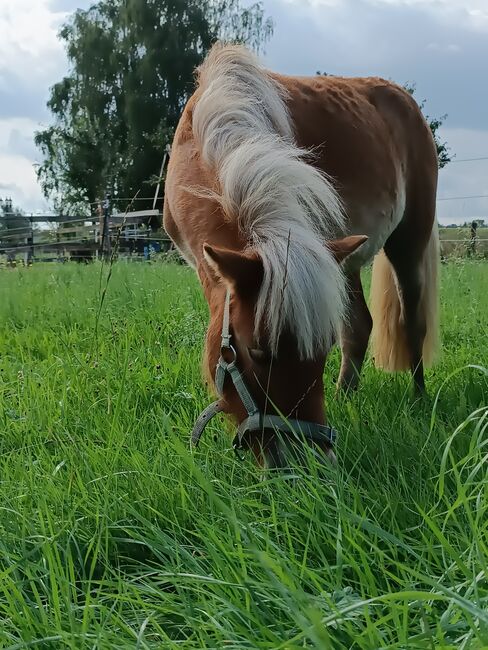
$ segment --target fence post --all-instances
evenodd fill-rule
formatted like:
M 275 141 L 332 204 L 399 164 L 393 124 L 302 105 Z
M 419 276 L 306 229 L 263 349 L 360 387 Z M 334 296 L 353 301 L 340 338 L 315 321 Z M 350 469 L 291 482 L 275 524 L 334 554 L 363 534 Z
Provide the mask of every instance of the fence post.
M 472 257 L 476 254 L 477 234 L 477 230 L 478 224 L 476 221 L 472 221 L 470 229 L 470 239 L 468 247 L 468 257 Z
M 33 264 L 34 258 L 34 234 L 32 218 L 30 217 L 29 216 L 30 227 L 30 231 L 28 239 L 29 249 L 27 255 L 27 264 L 29 265 Z
M 156 189 L 152 209 L 156 209 L 157 203 L 159 196 L 160 188 L 164 172 L 168 163 L 171 152 L 171 145 L 167 144 L 165 148 L 165 152 L 163 158 L 159 178 Z
M 111 195 L 107 192 L 103 205 L 103 223 L 101 243 L 101 252 L 105 260 L 109 262 L 111 255 L 111 245 L 109 225 L 109 220 L 111 212 Z

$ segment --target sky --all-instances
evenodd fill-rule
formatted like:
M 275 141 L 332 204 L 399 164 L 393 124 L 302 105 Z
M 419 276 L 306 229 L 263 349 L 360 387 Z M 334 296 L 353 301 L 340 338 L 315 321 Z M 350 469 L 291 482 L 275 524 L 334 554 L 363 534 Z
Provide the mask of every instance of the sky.
M 488 0 L 263 0 L 265 11 L 275 21 L 274 35 L 266 47 L 264 62 L 270 68 L 286 74 L 314 75 L 319 70 L 332 74 L 350 76 L 379 75 L 401 83 L 415 82 L 417 100 L 426 100 L 426 113 L 435 117 L 448 114 L 440 133 L 459 161 L 474 158 L 487 158 L 479 161 L 452 163 L 440 172 L 439 199 L 488 194 Z M 33 141 L 34 132 L 49 125 L 50 116 L 46 106 L 50 87 L 66 74 L 68 63 L 56 33 L 75 8 L 87 8 L 92 2 L 85 0 L 0 0 L 0 197 L 11 196 L 15 203 L 29 212 L 49 209 L 36 180 L 35 165 L 41 159 Z M 438 201 L 438 218 L 443 223 L 468 220 L 475 217 L 488 218 L 488 198 L 444 200 Z

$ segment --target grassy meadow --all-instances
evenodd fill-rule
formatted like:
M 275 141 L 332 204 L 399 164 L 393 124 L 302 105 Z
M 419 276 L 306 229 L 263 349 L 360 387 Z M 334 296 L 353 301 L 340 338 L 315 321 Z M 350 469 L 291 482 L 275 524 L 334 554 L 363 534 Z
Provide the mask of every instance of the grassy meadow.
M 322 478 L 291 475 L 261 476 L 250 459 L 240 463 L 230 450 L 231 432 L 225 421 L 212 423 L 198 452 L 188 451 L 189 430 L 208 400 L 199 365 L 208 311 L 192 271 L 172 264 L 115 264 L 110 282 L 100 265 L 43 265 L 0 272 L 0 648 L 81 649 L 209 648 L 291 650 L 300 649 L 448 648 L 475 649 L 488 648 L 488 267 L 481 261 L 450 262 L 442 266 L 442 358 L 427 375 L 429 399 L 412 402 L 407 375 L 385 375 L 367 362 L 359 392 L 351 397 L 334 396 L 340 356 L 335 350 L 325 370 L 329 421 L 339 430 L 338 466 Z
M 467 252 L 470 245 L 470 237 L 471 239 L 470 228 L 465 227 L 451 228 L 439 227 L 441 255 L 449 258 L 454 257 L 462 258 L 467 256 Z M 488 228 L 480 227 L 477 231 L 476 245 L 475 250 L 475 257 L 488 259 Z

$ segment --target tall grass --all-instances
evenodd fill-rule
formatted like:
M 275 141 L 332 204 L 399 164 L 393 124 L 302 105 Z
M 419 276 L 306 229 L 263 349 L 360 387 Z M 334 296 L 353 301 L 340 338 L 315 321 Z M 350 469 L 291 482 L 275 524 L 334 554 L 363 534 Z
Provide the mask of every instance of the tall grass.
M 188 268 L 116 264 L 99 322 L 96 346 L 93 340 L 99 302 L 99 267 L 51 266 L 0 272 L 0 621 L 0 648 L 263 648 L 288 650 L 302 648 L 479 648 L 488 647 L 488 511 L 487 504 L 488 400 L 488 273 L 480 262 L 443 266 L 443 358 L 428 376 L 429 401 L 411 402 L 408 377 L 384 375 L 367 363 L 360 392 L 349 398 L 335 397 L 333 384 L 339 372 L 339 354 L 334 352 L 325 370 L 329 420 L 339 430 L 338 467 L 319 479 L 316 475 L 269 475 L 264 481 L 250 460 L 240 464 L 229 450 L 230 432 L 224 422 L 211 425 L 197 454 L 188 453 L 188 435 L 194 420 L 208 401 L 200 372 L 200 354 L 208 314 L 197 282 Z

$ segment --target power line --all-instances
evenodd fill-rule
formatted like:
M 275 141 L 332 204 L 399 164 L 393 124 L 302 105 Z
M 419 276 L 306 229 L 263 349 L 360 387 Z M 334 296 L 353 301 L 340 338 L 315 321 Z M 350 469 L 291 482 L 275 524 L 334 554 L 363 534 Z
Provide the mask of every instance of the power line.
M 449 162 L 453 163 L 460 163 L 478 161 L 483 161 L 488 160 L 488 156 L 483 156 L 481 157 L 477 157 L 461 159 L 454 159 Z
M 465 196 L 443 197 L 439 197 L 438 196 L 437 201 L 445 201 L 462 200 L 475 199 L 479 199 L 488 198 L 488 194 L 484 194 L 486 195 L 471 195 Z

